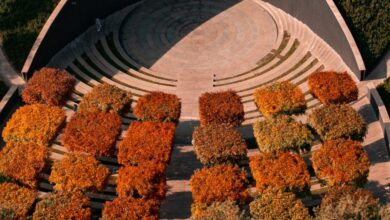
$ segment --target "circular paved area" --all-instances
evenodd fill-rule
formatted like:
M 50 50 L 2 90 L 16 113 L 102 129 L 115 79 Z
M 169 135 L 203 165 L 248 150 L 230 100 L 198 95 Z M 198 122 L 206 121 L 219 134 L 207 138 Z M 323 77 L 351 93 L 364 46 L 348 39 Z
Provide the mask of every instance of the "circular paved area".
M 222 1 L 202 0 L 182 1 L 168 1 L 148 1 L 128 15 L 124 22 L 120 31 L 121 42 L 129 56 L 136 60 L 141 64 L 155 71 L 178 76 L 184 74 L 208 74 L 239 73 L 250 69 L 273 48 L 277 37 L 277 28 L 271 16 L 258 4 L 251 0 L 243 1 L 228 0 Z

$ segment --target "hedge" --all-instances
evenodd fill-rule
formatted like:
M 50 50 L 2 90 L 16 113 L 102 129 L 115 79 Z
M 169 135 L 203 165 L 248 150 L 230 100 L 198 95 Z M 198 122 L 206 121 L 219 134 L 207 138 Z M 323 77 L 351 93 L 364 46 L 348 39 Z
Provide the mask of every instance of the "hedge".
M 50 105 L 59 106 L 63 105 L 71 94 L 74 87 L 75 81 L 74 77 L 70 75 L 67 71 L 59 69 L 45 67 L 35 72 L 28 82 L 22 94 L 22 98 L 25 103 L 32 104 L 46 104 Z
M 101 191 L 109 174 L 109 170 L 92 156 L 87 154 L 79 153 L 74 153 L 72 152 L 65 155 L 63 159 L 59 161 L 54 161 L 49 179 L 50 183 L 55 183 L 54 189 L 63 191 L 67 190 L 68 191 L 83 190 L 81 191 L 92 190 L 96 190 Z
M 89 206 L 89 198 L 78 191 L 73 192 L 61 192 L 49 193 L 45 195 L 43 199 L 37 203 L 35 210 L 33 214 L 33 220 L 58 219 L 58 220 L 77 219 L 91 219 L 91 209 L 87 207 Z
M 309 124 L 314 128 L 321 138 L 323 140 L 332 140 L 340 138 L 349 138 L 360 141 L 363 140 L 367 130 L 367 126 L 363 117 L 355 110 L 351 107 L 347 105 L 327 105 L 320 108 L 314 109 L 308 117 Z
M 359 142 L 351 140 L 338 139 L 336 140 L 326 141 L 319 150 L 313 152 L 312 157 L 313 167 L 319 179 L 326 181 L 329 186 L 344 184 L 354 183 L 362 186 L 367 180 L 370 164 L 368 155 Z
M 220 219 L 229 220 L 240 220 L 245 219 L 245 213 L 240 210 L 240 208 L 235 202 L 231 201 L 226 201 L 224 202 L 217 202 L 210 204 L 212 205 L 198 204 L 193 204 L 191 208 L 191 219 L 194 220 L 216 220 Z
M 249 204 L 250 212 L 253 219 L 267 219 L 290 220 L 310 220 L 311 218 L 308 211 L 300 200 L 296 198 L 294 194 L 290 192 L 268 192 L 260 194 L 256 199 Z
M 48 151 L 46 147 L 40 145 L 29 143 L 18 143 L 8 142 L 5 146 L 0 153 L 0 172 L 2 176 L 9 177 L 17 181 L 30 187 L 36 187 L 38 174 L 41 172 L 45 165 L 45 161 L 48 156 Z
M 380 95 L 385 105 L 387 112 L 390 112 L 390 78 L 388 78 L 384 80 L 384 82 L 377 87 L 378 92 Z
M 256 188 L 258 192 L 273 191 L 280 191 L 278 190 L 286 191 L 301 192 L 305 190 L 309 190 L 310 180 L 310 176 L 306 166 L 305 162 L 298 154 L 294 153 L 287 152 L 277 153 L 278 154 L 263 153 L 249 158 L 250 160 L 249 164 L 254 178 L 256 182 Z
M 113 85 L 108 84 L 104 83 L 94 87 L 91 92 L 87 93 L 83 98 L 78 107 L 78 111 L 81 112 L 85 111 L 92 112 L 105 112 L 122 113 L 125 107 L 129 108 L 132 96 L 130 92 L 125 91 Z
M 145 199 L 136 199 L 129 197 L 125 197 L 123 198 L 116 198 L 112 201 L 107 201 L 104 206 L 102 214 L 102 220 L 120 219 L 127 220 L 159 220 L 159 203 L 157 200 Z
M 195 204 L 199 204 L 202 203 L 208 205 L 215 202 L 222 202 L 228 200 L 243 202 L 248 199 L 249 193 L 246 186 L 247 182 L 246 171 L 240 170 L 237 166 L 227 165 L 217 165 L 210 168 L 204 168 L 196 170 L 190 180 L 191 189 L 192 193 L 192 197 Z
M 346 71 L 341 73 L 328 71 L 330 72 L 317 72 L 310 75 L 308 79 L 308 83 L 310 91 L 314 97 L 319 99 L 321 103 L 326 104 L 345 104 L 349 103 L 358 99 L 359 91 L 355 81 L 351 77 Z
M 135 107 L 133 113 L 136 117 L 143 121 L 166 122 L 178 122 L 180 117 L 181 109 L 181 105 L 180 100 L 177 96 L 173 94 L 169 94 L 161 92 L 151 92 L 139 98 Z
M 168 163 L 170 159 L 174 137 L 176 127 L 174 123 L 150 122 L 132 122 L 127 131 L 126 135 L 122 141 L 119 145 L 118 154 L 118 163 L 125 165 L 136 165 L 141 164 L 150 160 L 157 161 L 164 163 Z
M 27 188 L 21 187 L 13 183 L 0 183 L 0 217 L 3 219 L 26 219 L 29 211 L 33 205 L 37 196 L 37 192 L 33 190 Z
M 303 113 L 306 108 L 306 103 L 304 95 L 301 89 L 297 86 L 288 81 L 284 81 L 282 82 L 276 82 L 272 84 L 258 89 L 254 91 L 253 96 L 256 103 L 260 111 L 265 117 L 269 117 L 278 114 L 286 114 Z
M 217 123 L 219 124 L 221 123 L 228 124 L 234 127 L 240 126 L 244 119 L 244 108 L 239 95 L 235 92 L 231 90 L 227 91 L 219 92 L 207 92 L 202 94 L 199 98 L 199 112 L 201 126 L 202 125 Z
M 166 188 L 165 190 L 166 182 L 164 173 L 165 171 L 166 165 L 161 163 L 155 162 L 152 161 L 139 166 L 125 166 L 119 169 L 117 183 L 117 188 L 116 190 L 120 198 L 121 197 L 129 197 L 151 199 L 163 200 L 165 198 Z
M 367 70 L 373 69 L 376 64 L 389 47 L 390 41 L 390 37 L 389 33 L 390 27 L 390 16 L 388 12 L 390 11 L 390 2 L 385 0 L 358 1 L 348 0 L 336 0 L 335 2 L 346 21 L 356 41 L 365 62 Z
M 33 105 L 23 106 L 16 110 L 9 121 L 7 123 L 2 133 L 3 140 L 7 142 L 25 142 L 34 143 L 42 145 L 49 145 L 54 138 L 59 128 L 63 123 L 66 116 L 64 111 L 58 107 L 39 104 L 35 104 Z
M 20 70 L 43 25 L 48 17 L 59 1 L 57 0 L 37 0 L 33 1 L 27 0 L 5 0 L 0 2 L 0 36 L 3 40 L 3 47 L 8 57 L 16 67 Z
M 279 115 L 279 116 L 268 118 L 262 121 L 255 122 L 253 125 L 254 135 L 258 144 L 260 151 L 264 152 L 268 152 L 283 151 L 288 150 L 298 152 L 303 151 L 309 149 L 313 141 L 314 137 L 308 127 L 300 122 L 295 121 L 294 119 L 289 116 L 285 115 Z
M 70 120 L 66 126 L 61 140 L 64 146 L 69 150 L 89 153 L 93 155 L 102 156 L 109 156 L 113 153 L 117 136 L 118 136 L 121 131 L 121 120 L 120 116 L 114 113 L 96 112 L 81 112 L 75 114 Z
M 246 144 L 240 133 L 234 129 L 224 124 L 211 124 L 204 126 L 195 128 L 193 135 L 193 142 L 195 154 L 202 164 L 207 165 L 211 165 L 223 163 L 233 163 L 238 162 L 246 158 L 247 150 Z
M 321 220 L 336 219 L 381 219 L 380 216 L 381 207 L 378 201 L 371 192 L 363 189 L 349 186 L 345 186 L 341 187 L 334 187 L 330 189 L 328 193 L 326 193 L 319 208 L 316 209 L 316 213 L 317 219 Z

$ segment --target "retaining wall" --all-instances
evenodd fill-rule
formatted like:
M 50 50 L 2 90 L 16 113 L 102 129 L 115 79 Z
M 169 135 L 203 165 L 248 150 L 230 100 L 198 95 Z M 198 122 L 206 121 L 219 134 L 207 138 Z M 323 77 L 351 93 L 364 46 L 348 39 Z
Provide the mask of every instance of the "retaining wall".
M 325 41 L 341 56 L 344 61 L 358 78 L 359 79 L 364 79 L 365 67 L 363 60 L 351 33 L 337 8 L 332 0 L 264 0 L 267 2 L 283 10 L 303 22 Z
M 388 153 L 390 152 L 390 119 L 387 111 L 382 99 L 381 98 L 377 90 L 375 85 L 371 82 L 367 84 L 367 86 L 369 90 L 367 94 L 371 104 L 377 117 L 378 117 L 383 132 L 386 145 Z
M 45 66 L 56 53 L 82 33 L 89 27 L 95 24 L 96 18 L 103 19 L 109 15 L 127 6 L 137 2 L 140 0 L 61 0 L 45 24 L 32 48 L 28 57 L 22 69 L 22 74 L 30 74 L 35 70 Z

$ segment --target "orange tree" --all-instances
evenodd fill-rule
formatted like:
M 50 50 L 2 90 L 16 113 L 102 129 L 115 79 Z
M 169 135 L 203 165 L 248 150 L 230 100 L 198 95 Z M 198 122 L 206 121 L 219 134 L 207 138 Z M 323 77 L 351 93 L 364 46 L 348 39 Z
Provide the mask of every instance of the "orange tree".
M 63 105 L 71 93 L 73 89 L 75 83 L 75 79 L 68 72 L 64 70 L 52 68 L 47 68 L 45 67 L 37 71 L 36 71 L 28 82 L 22 94 L 23 101 L 29 104 L 34 104 L 38 103 L 58 106 Z
M 352 140 L 336 139 L 338 140 L 326 141 L 319 150 L 313 152 L 312 158 L 313 166 L 317 176 L 321 179 L 325 181 L 331 186 L 336 185 L 353 183 L 359 185 L 363 185 L 367 180 L 370 164 L 368 156 L 361 144 Z
M 135 199 L 131 197 L 120 197 L 115 199 L 112 201 L 107 201 L 104 206 L 102 214 L 102 220 L 118 219 L 129 220 L 159 220 L 159 201 L 150 199 Z
M 340 138 L 350 138 L 356 140 L 362 140 L 366 134 L 367 128 L 364 118 L 355 110 L 351 107 L 347 105 L 325 105 L 325 106 L 315 109 L 309 114 L 308 119 L 310 126 L 314 128 L 319 135 L 323 141 L 328 140 L 332 140 Z
M 260 194 L 249 204 L 251 216 L 255 219 L 262 219 L 299 220 L 310 220 L 311 218 L 308 211 L 301 201 L 291 192 L 282 192 L 268 192 Z
M 48 193 L 42 200 L 37 203 L 34 214 L 32 220 L 51 219 L 65 220 L 70 219 L 91 219 L 91 211 L 88 207 L 89 201 L 88 197 L 77 191 L 72 192 L 66 191 L 63 192 Z
M 62 142 L 68 150 L 75 151 L 84 152 L 99 156 L 110 156 L 113 152 L 116 139 L 121 130 L 121 117 L 114 113 L 96 112 L 81 112 L 75 114 L 67 124 L 62 137 Z
M 308 83 L 310 90 L 314 97 L 318 98 L 322 104 L 345 104 L 357 100 L 359 91 L 355 82 L 347 72 L 340 73 L 336 72 L 317 72 L 310 75 L 308 79 Z
M 258 89 L 253 93 L 254 99 L 260 111 L 265 117 L 269 117 L 278 114 L 288 114 L 301 113 L 305 111 L 306 107 L 306 103 L 304 95 L 299 87 L 287 81 L 282 82 L 276 82 L 264 87 Z
M 2 135 L 4 141 L 9 142 L 25 142 L 34 143 L 42 145 L 49 145 L 54 138 L 59 128 L 63 123 L 66 116 L 64 111 L 60 108 L 55 106 L 51 106 L 40 104 L 29 105 L 20 107 L 12 116 L 3 130 Z
M 216 92 L 207 92 L 203 94 L 199 97 L 199 109 L 200 121 L 201 125 L 211 124 L 216 123 L 223 123 L 235 127 L 239 126 L 244 120 L 244 110 L 243 105 L 240 99 L 240 96 L 236 94 L 236 92 L 229 90 L 230 91 Z
M 0 183 L 0 214 L 2 219 L 26 219 L 29 211 L 33 205 L 35 201 L 37 196 L 37 192 L 33 190 L 27 188 L 21 187 L 13 183 Z
M 174 136 L 176 127 L 174 123 L 150 122 L 132 122 L 127 131 L 124 140 L 119 144 L 118 155 L 118 163 L 126 165 L 137 165 L 151 160 L 165 163 L 169 162 L 171 153 Z
M 280 191 L 278 190 L 287 191 L 300 192 L 308 189 L 310 182 L 310 176 L 304 161 L 298 154 L 289 152 L 283 152 L 281 153 L 272 154 L 270 153 L 263 153 L 256 156 L 250 157 L 250 162 L 249 164 L 254 178 L 256 182 L 256 188 L 258 192 L 273 191 Z
M 120 197 L 129 197 L 161 200 L 165 198 L 166 189 L 165 191 L 166 181 L 164 173 L 167 165 L 157 162 L 152 161 L 143 164 L 139 166 L 125 166 L 119 169 L 117 183 L 117 192 Z
M 308 127 L 300 122 L 295 121 L 294 119 L 289 116 L 285 115 L 279 115 L 279 116 L 268 118 L 263 121 L 259 121 L 253 124 L 254 135 L 258 144 L 260 151 L 265 152 L 271 152 L 289 150 L 297 152 L 304 150 L 308 150 L 312 143 L 314 138 L 311 132 Z
M 143 121 L 168 122 L 178 122 L 180 117 L 181 109 L 181 104 L 179 98 L 173 94 L 169 94 L 161 92 L 151 92 L 139 98 L 133 112 L 136 117 Z
M 198 159 L 205 165 L 210 165 L 222 163 L 234 163 L 246 158 L 247 151 L 247 147 L 245 141 L 242 137 L 240 133 L 234 129 L 224 124 L 211 124 L 195 128 L 193 135 L 193 140 L 194 150 Z
M 191 208 L 191 219 L 196 220 L 214 219 L 237 220 L 245 219 L 245 213 L 241 211 L 239 206 L 233 201 L 225 201 L 223 202 L 215 202 L 210 205 L 202 204 L 193 204 Z
M 247 182 L 246 171 L 240 170 L 237 166 L 227 165 L 218 165 L 208 168 L 203 168 L 195 171 L 193 175 L 190 180 L 192 195 L 195 204 L 203 203 L 208 205 L 214 202 L 222 202 L 226 200 L 230 200 L 243 202 L 248 199 L 249 193 L 246 186 Z
M 116 86 L 104 83 L 94 87 L 91 92 L 85 94 L 83 98 L 78 107 L 78 111 L 82 111 L 97 112 L 95 111 L 108 112 L 121 113 L 125 107 L 129 107 L 131 100 L 132 94 L 128 92 L 122 90 Z
M 31 143 L 18 143 L 8 142 L 5 146 L 0 153 L 0 174 L 4 176 L 13 178 L 21 183 L 31 187 L 37 187 L 37 177 L 40 171 L 41 172 L 45 165 L 45 161 L 48 156 L 48 152 L 47 147 Z
M 370 191 L 363 189 L 350 186 L 342 186 L 340 187 L 333 187 L 327 192 L 322 200 L 320 207 L 315 210 L 317 219 L 321 220 L 334 219 L 380 219 L 380 209 L 381 209 L 379 201 L 373 195 Z
M 109 170 L 103 165 L 98 162 L 93 156 L 81 153 L 76 153 L 72 152 L 65 155 L 65 157 L 60 161 L 54 161 L 49 181 L 56 184 L 54 187 L 57 190 L 67 191 L 84 190 L 82 191 L 91 190 L 103 190 L 104 184 L 109 174 Z

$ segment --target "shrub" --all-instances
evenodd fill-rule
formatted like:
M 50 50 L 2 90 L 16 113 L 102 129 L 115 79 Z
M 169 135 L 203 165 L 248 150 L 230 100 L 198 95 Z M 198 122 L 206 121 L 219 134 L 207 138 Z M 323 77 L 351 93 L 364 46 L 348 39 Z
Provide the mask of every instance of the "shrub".
M 222 124 L 212 124 L 196 128 L 193 134 L 193 140 L 194 150 L 198 159 L 205 165 L 222 163 L 231 162 L 233 163 L 246 158 L 247 150 L 246 144 L 240 133 L 232 128 L 226 125 Z
M 377 87 L 378 93 L 380 94 L 381 98 L 383 101 L 386 107 L 387 112 L 390 112 L 390 78 L 387 78 L 384 82 Z
M 304 161 L 298 154 L 287 152 L 283 152 L 275 154 L 267 153 L 263 153 L 256 156 L 250 157 L 250 162 L 249 164 L 254 178 L 256 182 L 256 188 L 259 192 L 270 191 L 276 191 L 280 190 L 285 191 L 287 190 L 295 192 L 299 192 L 308 189 L 310 182 L 310 176 L 307 169 L 306 165 Z
M 257 122 L 253 124 L 254 135 L 258 144 L 260 151 L 265 152 L 273 152 L 283 150 L 290 150 L 298 152 L 302 150 L 309 149 L 312 143 L 314 138 L 311 132 L 308 127 L 300 122 L 295 121 L 294 119 L 285 115 L 281 115 L 276 117 L 268 118 L 266 120 Z
M 1 219 L 26 219 L 27 215 L 35 200 L 37 195 L 36 191 L 22 187 L 12 183 L 0 183 L 0 215 Z
M 91 92 L 87 93 L 83 98 L 78 107 L 79 112 L 85 111 L 92 112 L 107 112 L 120 113 L 123 111 L 124 107 L 129 106 L 132 96 L 130 92 L 126 92 L 115 86 L 105 83 L 103 83 L 94 87 Z
M 311 219 L 308 211 L 300 200 L 296 198 L 294 194 L 290 192 L 268 192 L 259 195 L 255 200 L 250 203 L 250 212 L 254 220 L 255 219 L 264 219 L 293 220 L 307 220 Z
M 133 112 L 136 117 L 143 121 L 166 122 L 176 122 L 180 119 L 181 105 L 180 101 L 177 96 L 173 94 L 169 94 L 161 92 L 151 92 L 139 98 L 136 106 L 135 107 Z
M 272 84 L 258 89 L 253 93 L 254 99 L 260 111 L 265 117 L 269 117 L 278 114 L 288 114 L 301 113 L 305 111 L 306 107 L 306 103 L 305 98 L 303 93 L 299 87 L 287 81 L 281 82 L 276 82 Z
M 339 0 L 334 1 L 343 15 L 358 45 L 361 52 L 367 68 L 367 70 L 374 68 L 375 64 L 379 61 L 382 55 L 388 50 L 390 42 L 390 37 L 389 33 L 390 27 L 390 16 L 388 12 L 390 11 L 390 2 L 381 0 L 363 1 Z
M 48 151 L 46 147 L 40 145 L 29 143 L 18 143 L 8 142 L 2 150 L 0 154 L 0 173 L 5 176 L 10 177 L 22 183 L 31 187 L 37 187 L 37 180 L 36 178 L 38 174 L 44 167 L 46 159 L 48 155 Z
M 101 164 L 92 156 L 81 153 L 69 153 L 60 161 L 54 161 L 49 181 L 56 184 L 54 187 L 57 190 L 65 191 L 84 190 L 102 190 L 104 186 L 105 181 L 109 174 L 109 170 L 105 166 Z
M 246 172 L 240 169 L 236 166 L 228 165 L 217 165 L 210 168 L 203 168 L 195 171 L 193 175 L 190 180 L 191 190 L 192 188 L 192 196 L 195 204 L 203 203 L 207 205 L 216 202 L 221 202 L 229 200 L 244 202 L 248 198 L 249 194 L 246 185 L 247 181 Z
M 344 186 L 342 187 L 337 187 L 331 188 L 329 192 L 325 196 L 321 204 L 320 208 L 316 210 L 317 218 L 315 218 L 321 220 L 330 219 L 380 219 L 380 205 L 378 201 L 372 194 L 372 193 L 366 190 L 349 186 Z
M 352 140 L 336 139 L 338 140 L 326 141 L 319 150 L 313 152 L 312 158 L 313 166 L 317 176 L 321 179 L 326 181 L 330 186 L 348 183 L 354 183 L 361 185 L 366 182 L 369 170 L 370 164 L 368 156 L 361 144 Z
M 314 97 L 318 98 L 322 104 L 342 104 L 351 102 L 357 100 L 359 91 L 355 82 L 347 72 L 340 73 L 334 72 L 317 72 L 310 75 L 308 79 L 308 83 L 310 90 Z
M 365 121 L 361 115 L 351 107 L 346 105 L 327 105 L 320 108 L 314 110 L 308 117 L 309 124 L 313 127 L 320 136 L 322 140 L 332 140 L 340 138 L 350 138 L 356 140 L 362 140 L 366 134 L 367 128 Z
M 153 122 L 132 122 L 127 131 L 124 140 L 119 144 L 118 155 L 118 162 L 121 164 L 134 165 L 141 164 L 144 162 L 152 160 L 167 163 L 169 162 L 171 153 L 175 130 L 175 124 L 171 123 Z
M 127 220 L 159 220 L 159 203 L 157 200 L 143 199 L 136 199 L 129 197 L 125 197 L 123 198 L 116 198 L 112 201 L 107 201 L 104 206 L 102 216 L 102 220 L 120 219 Z
M 227 201 L 223 202 L 217 202 L 213 203 L 209 206 L 204 204 L 193 204 L 191 208 L 192 216 L 191 214 L 191 219 L 194 220 L 217 220 L 221 219 L 230 220 L 240 220 L 245 219 L 245 217 L 244 212 L 241 212 L 239 207 L 235 202 L 231 201 Z
M 79 191 L 73 192 L 64 192 L 48 193 L 42 200 L 37 203 L 35 211 L 33 215 L 33 220 L 56 219 L 60 220 L 73 219 L 91 219 L 91 211 L 88 207 L 89 203 L 89 199 Z
M 165 188 L 166 182 L 164 174 L 167 165 L 160 163 L 151 161 L 144 164 L 140 166 L 125 166 L 119 169 L 119 173 L 117 181 L 117 192 L 120 197 L 129 197 L 151 199 L 156 199 L 161 200 L 165 198 L 165 194 L 166 192 Z
M 63 123 L 66 117 L 64 111 L 58 107 L 44 105 L 38 104 L 33 104 L 35 105 L 22 106 L 13 114 L 11 118 L 8 122 L 2 133 L 3 141 L 10 142 L 25 142 L 34 143 L 42 145 L 49 145 L 52 139 L 54 139 L 58 129 Z
M 199 97 L 199 109 L 200 121 L 201 125 L 211 124 L 216 123 L 220 124 L 221 123 L 228 124 L 234 127 L 240 126 L 244 119 L 244 108 L 239 96 L 236 92 L 229 90 L 230 91 L 218 92 L 207 92 L 203 94 Z
M 63 134 L 62 142 L 67 149 L 73 151 L 77 151 L 89 153 L 93 155 L 104 156 L 110 156 L 113 152 L 116 139 L 121 130 L 121 117 L 114 113 L 92 112 L 81 112 L 75 114 L 68 123 Z
M 35 72 L 28 82 L 22 94 L 23 101 L 29 104 L 46 104 L 50 105 L 59 106 L 63 105 L 72 92 L 75 82 L 75 80 L 67 71 L 53 68 L 47 68 L 45 67 Z

